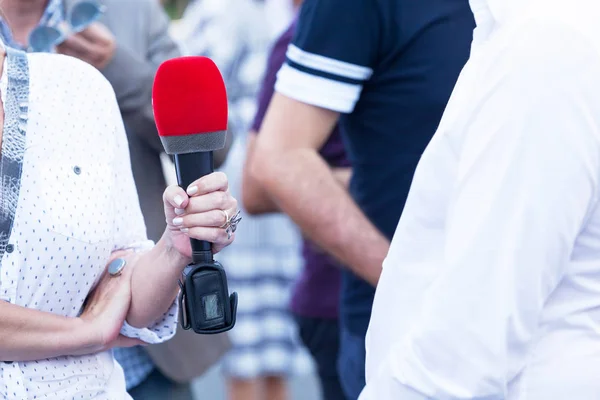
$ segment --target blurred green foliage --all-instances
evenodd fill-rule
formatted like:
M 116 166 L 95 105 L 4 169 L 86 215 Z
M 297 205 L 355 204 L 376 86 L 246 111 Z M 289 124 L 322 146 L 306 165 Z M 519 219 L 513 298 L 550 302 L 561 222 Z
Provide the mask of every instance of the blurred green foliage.
M 179 19 L 182 15 L 189 1 L 190 0 L 162 0 L 163 5 L 169 16 L 173 19 Z

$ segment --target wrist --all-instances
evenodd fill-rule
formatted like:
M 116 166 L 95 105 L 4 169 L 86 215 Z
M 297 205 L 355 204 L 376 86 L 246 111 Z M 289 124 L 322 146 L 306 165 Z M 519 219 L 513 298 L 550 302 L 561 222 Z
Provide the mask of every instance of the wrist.
M 161 254 L 163 254 L 168 261 L 169 265 L 176 269 L 181 271 L 192 262 L 192 258 L 183 254 L 175 247 L 167 230 L 156 245 L 160 250 Z
M 105 338 L 102 337 L 101 330 L 96 328 L 91 320 L 80 317 L 70 318 L 66 331 L 63 335 L 70 345 L 72 355 L 76 355 L 88 353 L 93 353 L 101 350 L 105 344 Z

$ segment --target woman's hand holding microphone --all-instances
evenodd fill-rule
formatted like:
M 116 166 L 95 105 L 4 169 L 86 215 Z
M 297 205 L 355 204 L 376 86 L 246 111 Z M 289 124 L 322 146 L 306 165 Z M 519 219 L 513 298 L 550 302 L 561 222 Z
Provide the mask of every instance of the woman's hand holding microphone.
M 143 344 L 140 340 L 128 338 L 118 334 L 126 319 L 130 324 L 144 326 L 146 321 L 140 324 L 130 323 L 132 307 L 138 306 L 138 313 L 160 315 L 166 310 L 154 310 L 150 307 L 159 308 L 164 304 L 171 304 L 177 289 L 177 280 L 181 271 L 191 260 L 191 251 L 190 238 L 207 241 L 213 243 L 213 254 L 218 252 L 233 242 L 235 233 L 225 230 L 235 217 L 237 212 L 237 200 L 229 193 L 227 176 L 219 171 L 195 180 L 186 190 L 176 185 L 168 187 L 163 194 L 164 207 L 167 225 L 164 235 L 155 248 L 148 253 L 140 255 L 133 252 L 114 252 L 108 264 L 116 258 L 125 258 L 127 265 L 118 277 L 112 276 L 106 270 L 95 288 L 88 297 L 81 318 L 87 331 L 90 335 L 90 348 L 81 353 L 91 353 L 116 347 L 127 347 Z M 135 272 L 137 268 L 143 269 L 142 279 L 138 278 L 136 283 Z M 136 296 L 141 297 L 142 301 L 135 302 Z M 145 303 L 150 297 L 153 301 Z M 139 311 L 139 307 L 147 308 Z
M 194 182 L 185 190 L 178 186 L 174 185 L 167 188 L 163 196 L 167 226 L 167 236 L 170 243 L 180 254 L 188 259 L 191 259 L 191 251 L 190 238 L 207 241 L 213 243 L 213 254 L 218 252 L 233 242 L 235 233 L 228 233 L 226 229 L 227 225 L 237 212 L 237 200 L 230 195 L 228 188 L 228 180 L 225 174 L 221 172 L 215 172 Z

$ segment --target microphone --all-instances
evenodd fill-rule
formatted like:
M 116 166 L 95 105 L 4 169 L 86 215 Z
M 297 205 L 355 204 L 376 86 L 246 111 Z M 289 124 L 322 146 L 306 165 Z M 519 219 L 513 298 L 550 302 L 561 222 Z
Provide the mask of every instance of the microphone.
M 213 172 L 213 151 L 224 148 L 226 140 L 228 110 L 226 88 L 220 72 L 213 61 L 205 57 L 181 57 L 166 61 L 159 66 L 154 81 L 152 97 L 154 116 L 160 139 L 167 154 L 174 156 L 178 185 L 185 188 L 197 179 Z M 237 292 L 229 295 L 226 274 L 222 266 L 213 259 L 211 242 L 190 239 L 192 250 L 192 263 L 184 270 L 184 282 L 180 282 L 181 292 L 179 300 L 181 325 L 185 329 L 191 329 L 200 334 L 213 334 L 230 330 L 235 324 L 237 305 Z

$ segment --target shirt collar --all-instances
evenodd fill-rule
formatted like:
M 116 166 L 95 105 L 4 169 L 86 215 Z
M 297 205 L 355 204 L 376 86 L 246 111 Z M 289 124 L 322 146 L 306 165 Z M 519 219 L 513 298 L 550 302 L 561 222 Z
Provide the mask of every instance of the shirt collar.
M 56 26 L 65 20 L 65 16 L 63 0 L 49 0 L 45 10 L 40 20 L 38 26 Z M 22 50 L 26 50 L 28 46 L 24 46 L 16 42 L 8 25 L 5 20 L 0 17 L 0 36 L 3 42 L 8 46 Z

